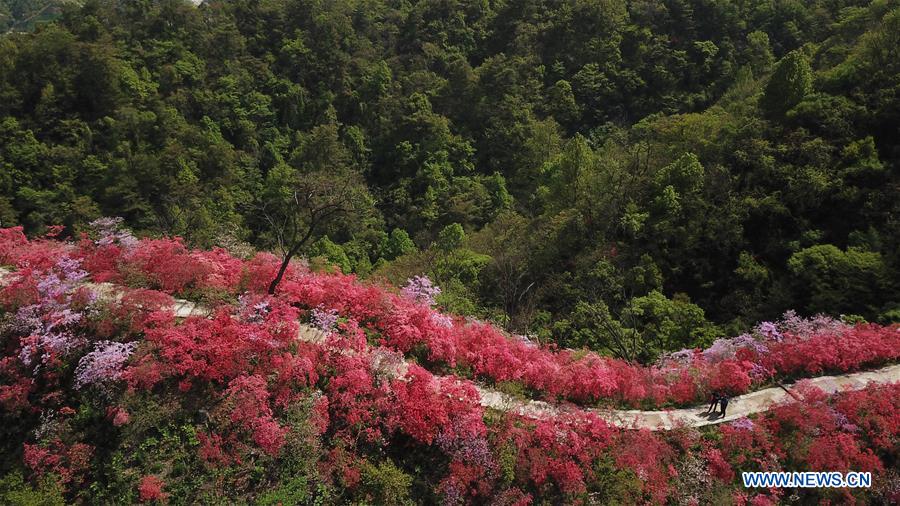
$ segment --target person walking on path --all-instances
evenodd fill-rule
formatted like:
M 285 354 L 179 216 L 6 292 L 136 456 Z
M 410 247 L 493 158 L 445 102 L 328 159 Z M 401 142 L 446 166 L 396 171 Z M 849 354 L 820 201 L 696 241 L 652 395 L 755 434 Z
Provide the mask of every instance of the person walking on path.
M 710 400 L 710 404 L 706 412 L 707 416 L 715 413 L 719 404 L 721 399 L 721 395 L 715 392 L 713 392 Z
M 722 394 L 719 398 L 719 402 L 721 406 L 721 418 L 725 418 L 726 414 L 726 410 L 729 402 L 729 399 L 727 395 Z

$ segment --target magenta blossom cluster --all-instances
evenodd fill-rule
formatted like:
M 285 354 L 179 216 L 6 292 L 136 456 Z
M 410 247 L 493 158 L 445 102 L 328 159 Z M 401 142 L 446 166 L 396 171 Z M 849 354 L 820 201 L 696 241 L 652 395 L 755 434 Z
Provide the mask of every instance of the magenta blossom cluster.
M 764 321 L 756 325 L 751 332 L 728 338 L 722 338 L 715 340 L 711 346 L 701 352 L 703 359 L 709 363 L 715 363 L 736 358 L 739 350 L 746 349 L 760 356 L 768 354 L 771 343 L 781 343 L 787 335 L 800 339 L 807 339 L 815 335 L 826 333 L 840 334 L 848 331 L 852 327 L 842 322 L 824 315 L 816 315 L 809 318 L 799 317 L 795 311 L 789 309 L 780 320 L 774 322 Z M 684 349 L 664 355 L 660 359 L 660 365 L 673 364 L 689 365 L 694 359 L 695 349 Z
M 818 314 L 808 318 L 804 318 L 800 316 L 793 310 L 788 310 L 776 324 L 779 331 L 783 334 L 790 334 L 795 337 L 801 339 L 806 339 L 819 334 L 840 334 L 849 330 L 851 326 L 837 319 L 822 314 Z
M 732 428 L 743 430 L 751 431 L 754 427 L 754 422 L 750 419 L 746 417 L 742 417 L 735 420 L 730 424 Z
M 339 316 L 336 310 L 332 309 L 325 309 L 321 307 L 317 307 L 310 311 L 310 321 L 311 325 L 325 332 L 330 332 L 336 328 Z
M 271 309 L 271 305 L 267 297 L 246 293 L 238 296 L 238 313 L 243 321 L 251 323 L 258 323 L 263 321 Z
M 79 389 L 88 385 L 117 380 L 121 377 L 122 371 L 127 361 L 137 346 L 137 342 L 125 343 L 102 341 L 96 344 L 94 350 L 85 355 L 79 362 L 75 372 L 75 387 Z
M 764 339 L 760 339 L 753 335 L 749 334 L 742 334 L 732 338 L 717 339 L 708 349 L 703 351 L 703 356 L 707 362 L 714 363 L 735 358 L 738 350 L 744 348 L 750 349 L 759 354 L 765 354 L 768 350 Z
M 127 228 L 123 226 L 123 218 L 119 217 L 104 217 L 95 220 L 88 224 L 89 229 L 96 235 L 95 244 L 99 246 L 106 246 L 116 244 L 120 245 L 126 248 L 131 248 L 137 245 L 139 241 Z
M 407 280 L 407 284 L 402 288 L 401 293 L 404 297 L 410 300 L 426 305 L 430 307 L 435 305 L 436 297 L 441 294 L 441 289 L 432 283 L 428 276 L 416 276 Z
M 763 321 L 754 328 L 754 332 L 764 338 L 769 340 L 780 341 L 783 339 L 783 335 L 775 323 L 768 321 Z
M 30 366 L 38 359 L 45 364 L 53 355 L 65 355 L 83 342 L 74 335 L 72 328 L 84 318 L 83 311 L 73 308 L 73 297 L 78 284 L 87 277 L 88 273 L 81 268 L 81 261 L 64 256 L 45 274 L 39 278 L 36 284 L 38 299 L 36 303 L 19 308 L 13 323 L 14 328 L 20 332 L 28 334 L 22 341 L 19 357 L 23 364 Z
M 436 312 L 431 314 L 431 319 L 434 324 L 440 327 L 446 328 L 448 329 L 453 327 L 453 319 L 451 316 L 441 313 Z

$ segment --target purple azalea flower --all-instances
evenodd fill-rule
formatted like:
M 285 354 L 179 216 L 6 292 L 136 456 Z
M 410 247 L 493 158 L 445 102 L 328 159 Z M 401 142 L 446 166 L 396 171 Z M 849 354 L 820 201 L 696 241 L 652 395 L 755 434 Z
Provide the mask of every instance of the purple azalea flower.
M 313 326 L 325 332 L 330 332 L 336 328 L 339 316 L 336 310 L 326 310 L 320 306 L 311 310 L 310 321 Z
M 401 293 L 407 299 L 430 306 L 435 305 L 435 299 L 441 292 L 440 288 L 432 284 L 432 282 L 428 277 L 424 276 L 416 276 L 407 280 L 407 284 L 402 288 Z
M 123 343 L 103 341 L 96 344 L 94 350 L 82 357 L 79 362 L 75 374 L 75 387 L 79 389 L 87 385 L 115 380 L 119 379 L 125 364 L 137 345 L 137 343 Z

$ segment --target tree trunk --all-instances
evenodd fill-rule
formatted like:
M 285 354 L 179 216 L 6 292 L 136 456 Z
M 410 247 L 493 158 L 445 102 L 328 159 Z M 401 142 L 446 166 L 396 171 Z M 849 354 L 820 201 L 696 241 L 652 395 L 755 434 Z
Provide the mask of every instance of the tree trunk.
M 278 285 L 282 280 L 291 259 L 299 252 L 302 247 L 311 237 L 315 228 L 316 222 L 314 221 L 310 226 L 303 238 L 294 245 L 285 255 L 276 277 L 270 284 L 267 293 L 270 295 L 274 295 Z
M 277 287 L 283 278 L 285 272 L 293 255 L 291 254 L 285 257 L 275 278 L 273 279 L 268 288 L 268 295 L 274 295 Z

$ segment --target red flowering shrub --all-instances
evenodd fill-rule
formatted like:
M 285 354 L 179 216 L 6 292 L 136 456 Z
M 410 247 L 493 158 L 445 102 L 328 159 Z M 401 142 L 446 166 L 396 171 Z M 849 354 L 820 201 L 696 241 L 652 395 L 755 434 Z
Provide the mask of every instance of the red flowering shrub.
M 433 361 L 443 361 L 454 366 L 456 362 L 456 350 L 449 334 L 449 329 L 436 323 L 432 316 L 432 310 L 425 306 L 414 304 L 398 299 L 399 305 L 395 307 L 382 318 L 378 318 L 378 327 L 383 333 L 382 344 L 406 353 L 413 349 L 417 345 L 424 343 L 428 346 L 430 354 L 429 359 Z
M 275 406 L 283 408 L 298 400 L 303 394 L 305 388 L 315 385 L 320 378 L 317 365 L 321 359 L 316 347 L 307 343 L 300 343 L 295 353 L 285 352 L 272 357 L 272 370 L 274 374 L 274 386 L 271 388 Z
M 127 410 L 123 408 L 117 407 L 111 407 L 107 409 L 107 418 L 111 420 L 113 425 L 117 427 L 120 427 L 127 424 L 130 420 L 130 416 Z
M 82 260 L 82 266 L 91 273 L 92 279 L 97 283 L 122 281 L 119 269 L 125 250 L 120 244 L 114 244 L 98 245 L 84 237 L 78 244 L 77 257 Z
M 514 469 L 516 483 L 526 489 L 535 488 L 549 494 L 554 488 L 560 494 L 571 496 L 584 492 L 593 478 L 592 471 L 593 463 L 610 448 L 613 432 L 607 423 L 595 415 L 576 411 L 553 419 L 533 420 L 508 414 L 504 423 L 491 428 L 491 439 L 498 448 L 512 448 L 515 452 Z
M 377 328 L 387 328 L 395 325 L 391 312 L 395 302 L 400 301 L 399 297 L 390 294 L 378 287 L 359 283 L 354 275 L 334 274 L 316 274 L 308 272 L 303 272 L 287 278 L 279 290 L 279 297 L 293 304 L 308 308 L 321 307 L 325 309 L 332 309 L 349 316 L 361 322 L 369 322 Z M 414 305 L 407 303 L 406 307 L 414 307 Z
M 721 392 L 733 395 L 741 394 L 747 391 L 752 382 L 748 372 L 752 369 L 752 364 L 748 362 L 740 362 L 733 360 L 726 360 L 714 365 L 714 369 L 709 375 L 709 386 L 712 391 Z
M 855 392 L 849 392 L 828 396 L 817 389 L 800 387 L 802 400 L 783 404 L 763 414 L 756 423 L 748 421 L 726 425 L 719 429 L 722 435 L 721 448 L 727 458 L 742 470 L 778 470 L 780 461 L 784 469 L 819 471 L 869 471 L 877 474 L 883 470 L 883 464 L 875 452 L 894 449 L 882 447 L 877 429 L 873 439 L 860 432 L 858 423 L 877 426 L 900 415 L 900 402 L 890 396 L 886 402 L 878 402 L 889 391 L 895 393 L 900 386 L 896 384 L 868 388 Z M 875 407 L 870 414 L 858 409 L 870 403 Z
M 18 257 L 24 248 L 26 248 L 29 242 L 23 231 L 22 226 L 7 228 L 0 228 L 0 264 L 16 264 Z
M 198 272 L 203 274 L 202 278 L 197 281 L 197 287 L 222 292 L 233 292 L 241 283 L 244 270 L 244 261 L 233 257 L 224 248 L 217 248 L 210 251 L 192 251 L 190 257 L 201 266 Z
M 40 445 L 24 444 L 23 449 L 23 458 L 26 465 L 38 477 L 42 476 L 47 473 L 55 473 L 59 478 L 60 484 L 64 486 L 79 487 L 83 483 L 90 468 L 90 462 L 94 449 L 91 445 L 80 443 L 75 443 L 69 446 L 57 439 L 45 446 Z
M 5 413 L 15 416 L 40 410 L 31 404 L 30 395 L 39 388 L 32 377 L 26 369 L 19 356 L 20 348 L 14 339 L 8 339 L 1 350 L 4 354 L 0 360 L 0 414 Z
M 4 309 L 15 310 L 21 307 L 38 303 L 40 296 L 37 285 L 38 281 L 38 272 L 30 268 L 24 268 L 4 278 L 4 285 L 0 291 L 0 304 Z
M 769 353 L 762 357 L 763 366 L 774 370 L 783 375 L 796 375 L 802 373 L 814 375 L 826 372 L 843 372 L 859 368 L 864 365 L 876 365 L 900 358 L 900 326 L 896 325 L 885 327 L 872 324 L 862 324 L 842 333 L 822 333 L 803 339 L 789 335 L 782 341 L 771 345 Z
M 380 440 L 384 434 L 380 423 L 384 420 L 383 413 L 388 412 L 391 402 L 387 384 L 379 384 L 369 368 L 367 358 L 363 356 L 350 356 L 336 355 L 330 362 L 336 370 L 328 382 L 327 394 L 329 401 L 329 417 L 338 437 L 350 440 L 358 438 L 372 442 Z
M 721 451 L 713 448 L 703 452 L 704 459 L 708 462 L 709 470 L 709 474 L 717 479 L 727 483 L 733 482 L 735 474 L 730 465 L 723 457 Z
M 223 447 L 223 438 L 217 434 L 206 434 L 201 432 L 197 434 L 199 444 L 198 453 L 200 457 L 207 465 L 215 467 L 216 466 L 228 465 L 231 461 Z
M 457 431 L 451 438 L 483 436 L 485 430 L 482 420 L 482 410 L 478 403 L 478 395 L 473 386 L 455 382 L 453 378 L 436 379 L 429 373 L 420 367 L 414 365 L 409 368 L 408 376 L 401 380 L 395 380 L 391 385 L 395 400 L 391 415 L 387 422 L 388 426 L 395 427 L 422 443 L 430 445 L 442 431 L 449 430 Z
M 312 424 L 315 429 L 317 434 L 322 435 L 328 430 L 330 424 L 329 409 L 329 401 L 328 397 L 323 395 L 317 398 L 313 407 L 313 413 L 311 419 Z
M 577 400 L 590 400 L 610 397 L 614 396 L 619 386 L 618 379 L 609 365 L 609 361 L 605 360 L 594 354 L 589 354 L 579 359 L 575 358 L 573 353 L 569 351 L 563 351 L 556 355 L 557 359 L 555 364 L 549 368 L 559 367 L 561 380 L 554 389 L 554 376 L 546 377 L 547 370 L 537 371 L 533 367 L 529 369 L 530 375 L 526 377 L 529 384 L 536 384 L 540 381 L 551 382 L 546 388 L 554 395 Z
M 624 431 L 620 433 L 616 442 L 616 463 L 620 466 L 633 470 L 643 484 L 645 497 L 654 503 L 663 503 L 669 491 L 668 486 L 674 455 L 673 449 L 655 434 L 645 430 L 638 431 Z
M 858 441 L 853 435 L 846 433 L 833 433 L 814 438 L 809 448 L 806 458 L 808 469 L 822 471 L 840 471 L 845 472 L 849 471 L 874 472 L 884 470 L 881 462 L 870 449 L 861 449 Z
M 239 285 L 241 289 L 249 291 L 252 293 L 266 293 L 269 285 L 276 275 L 281 263 L 280 259 L 271 253 L 261 252 L 256 254 L 253 258 L 245 262 L 242 277 Z M 285 274 L 285 280 L 293 279 L 297 274 L 294 264 L 290 264 Z M 283 291 L 284 287 L 283 284 L 279 286 L 279 292 Z
M 163 492 L 164 482 L 156 476 L 151 475 L 149 476 L 144 476 L 141 480 L 138 487 L 139 497 L 142 502 L 146 502 L 159 501 L 163 502 L 167 500 L 168 494 Z
M 444 498 L 444 504 L 457 504 L 471 502 L 480 495 L 485 487 L 485 478 L 483 469 L 476 465 L 471 465 L 466 462 L 455 460 L 450 463 L 447 476 L 439 483 L 436 489 Z
M 699 398 L 699 388 L 696 382 L 695 376 L 690 369 L 683 369 L 677 373 L 677 378 L 670 382 L 670 387 L 671 395 L 676 404 L 690 404 Z
M 11 376 L 15 378 L 11 384 L 4 384 L 0 385 L 0 407 L 12 414 L 18 414 L 30 410 L 31 408 L 28 398 L 32 390 L 33 382 L 30 377 L 21 375 L 10 375 L 3 373 L 0 376 Z M 9 357 L 5 357 L 2 362 L 10 362 L 14 360 Z M 0 369 L 4 368 L 0 365 Z
M 145 239 L 128 255 L 120 269 L 126 273 L 126 277 L 130 275 L 142 278 L 153 288 L 157 288 L 168 293 L 181 292 L 190 287 L 197 287 L 199 281 L 212 272 L 209 262 L 202 262 L 191 256 L 189 251 L 184 245 L 181 239 L 177 237 L 173 239 Z
M 122 334 L 135 336 L 151 325 L 154 320 L 159 323 L 160 312 L 170 313 L 175 300 L 169 295 L 155 290 L 141 289 L 123 289 L 118 300 L 100 305 L 106 313 L 102 319 L 92 322 L 94 333 L 100 338 L 107 338 Z
M 774 471 L 780 469 L 779 460 L 783 453 L 771 434 L 763 423 L 750 422 L 744 426 L 733 424 L 722 425 L 719 429 L 721 436 L 719 446 L 724 457 L 734 466 L 741 471 Z
M 895 456 L 899 457 L 897 443 L 900 438 L 900 383 L 882 385 L 873 385 L 861 390 L 846 392 L 837 397 L 835 408 L 847 418 L 845 429 L 854 431 L 873 448 L 884 451 L 890 451 Z
M 0 228 L 0 265 L 12 265 L 19 269 L 28 267 L 40 270 L 45 270 L 55 265 L 60 257 L 66 256 L 71 248 L 70 244 L 63 242 L 45 238 L 29 240 L 24 236 L 22 226 L 9 228 Z
M 265 379 L 259 376 L 246 376 L 242 375 L 232 380 L 225 394 L 227 401 L 233 406 L 230 415 L 230 420 L 242 428 L 251 432 L 253 441 L 268 454 L 273 456 L 277 455 L 284 442 L 284 437 L 287 431 L 272 418 L 273 414 L 268 401 L 269 396 Z
M 276 354 L 295 338 L 297 331 L 296 319 L 298 311 L 283 304 L 275 303 L 256 321 L 241 321 L 233 317 L 227 308 L 222 308 L 210 319 L 198 317 L 190 317 L 180 326 L 167 325 L 147 329 L 146 340 L 156 345 L 155 353 L 159 356 L 160 371 L 163 376 L 178 377 L 188 380 L 194 379 L 225 382 L 242 374 L 249 373 L 256 369 L 267 370 Z

